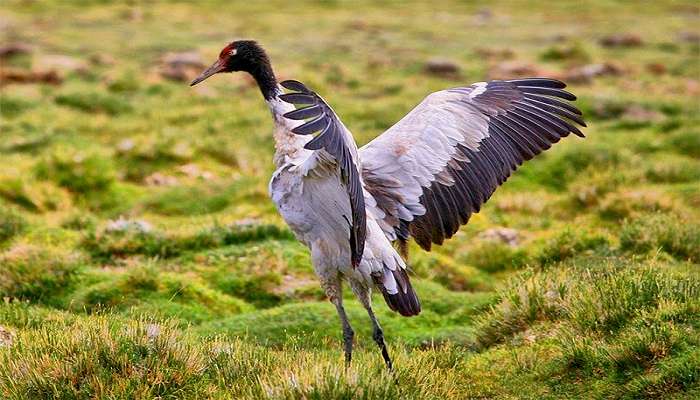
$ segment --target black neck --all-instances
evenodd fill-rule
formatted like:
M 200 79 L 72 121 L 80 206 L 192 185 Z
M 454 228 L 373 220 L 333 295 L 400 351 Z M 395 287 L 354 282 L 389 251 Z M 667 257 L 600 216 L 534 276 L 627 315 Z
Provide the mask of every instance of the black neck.
M 270 100 L 276 95 L 277 89 L 277 81 L 269 62 L 265 62 L 256 65 L 248 71 L 256 81 L 265 100 Z
M 270 100 L 277 94 L 277 82 L 271 66 L 269 58 L 263 48 L 254 41 L 250 40 L 242 40 L 231 43 L 221 53 L 228 52 L 234 56 L 230 58 L 230 64 L 229 71 L 245 71 L 252 75 L 259 87 L 265 100 Z

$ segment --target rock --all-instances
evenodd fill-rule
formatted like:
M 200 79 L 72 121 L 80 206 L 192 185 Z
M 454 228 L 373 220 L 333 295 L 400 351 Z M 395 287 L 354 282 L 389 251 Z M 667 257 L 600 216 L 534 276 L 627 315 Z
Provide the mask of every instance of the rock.
M 699 81 L 695 79 L 686 79 L 684 85 L 684 89 L 687 94 L 694 96 L 696 95 L 700 95 L 700 81 Z
M 124 15 L 125 19 L 129 20 L 131 22 L 142 22 L 144 19 L 144 15 L 143 10 L 139 7 L 131 7 Z
M 232 226 L 239 227 L 253 227 L 261 224 L 262 223 L 260 219 L 254 218 L 245 218 L 235 221 L 232 225 Z
M 128 220 L 121 216 L 116 220 L 110 220 L 105 228 L 105 232 L 121 232 L 134 231 L 143 233 L 147 233 L 152 230 L 152 226 L 148 222 L 141 220 Z
M 365 20 L 361 19 L 356 19 L 351 21 L 345 25 L 347 29 L 357 31 L 362 31 L 375 34 L 377 39 L 380 39 L 383 30 L 381 25 L 375 23 L 371 23 Z
M 394 64 L 391 58 L 384 54 L 372 54 L 368 56 L 367 67 L 368 69 L 372 70 L 389 67 Z
M 178 171 L 182 173 L 191 178 L 200 178 L 204 180 L 210 180 L 214 178 L 214 174 L 209 171 L 204 171 L 199 168 L 196 164 L 186 164 L 178 167 Z
M 656 110 L 652 110 L 648 109 L 636 104 L 632 104 L 626 108 L 623 114 L 622 113 L 622 118 L 628 120 L 638 122 L 658 122 L 664 119 L 664 115 Z
M 589 64 L 571 69 L 563 74 L 562 78 L 568 82 L 573 83 L 590 83 L 595 77 L 606 76 L 616 76 L 622 74 L 622 68 L 612 63 L 606 62 L 607 63 Z
M 0 68 L 0 86 L 11 83 L 27 84 L 32 83 L 44 83 L 56 85 L 63 83 L 63 79 L 57 71 L 53 70 L 25 70 L 17 68 Z
M 30 46 L 22 43 L 10 43 L 0 47 L 0 59 L 8 59 L 20 55 L 27 54 L 31 53 L 32 49 Z
M 164 78 L 175 81 L 186 82 L 193 80 L 197 75 L 191 72 L 191 69 L 187 68 L 177 68 L 169 66 L 165 66 L 160 68 L 160 75 Z
M 567 43 L 563 44 L 560 44 L 549 47 L 540 54 L 540 59 L 544 61 L 566 62 L 572 64 L 577 64 L 579 65 L 590 61 L 591 57 L 588 51 L 579 43 Z
M 162 63 L 172 66 L 176 67 L 183 66 L 187 66 L 199 68 L 205 68 L 206 66 L 197 52 L 193 51 L 186 51 L 188 52 L 170 53 L 166 53 L 162 58 Z
M 43 55 L 35 58 L 32 64 L 43 69 L 54 70 L 63 73 L 84 73 L 88 72 L 88 66 L 86 62 L 77 58 L 64 55 Z
M 456 63 L 446 59 L 436 58 L 427 61 L 425 65 L 424 70 L 427 74 L 443 77 L 455 78 L 459 76 L 460 68 Z
M 665 65 L 661 63 L 648 63 L 646 67 L 647 71 L 654 74 L 659 75 L 665 74 L 667 71 L 667 69 Z
M 189 52 L 171 53 L 167 53 L 162 57 L 159 72 L 162 77 L 172 80 L 185 82 L 189 82 L 195 78 L 206 68 L 206 64 L 202 60 L 199 54 L 193 51 L 187 51 Z
M 144 178 L 144 182 L 149 186 L 172 186 L 177 185 L 178 181 L 176 177 L 166 175 L 156 172 Z
M 518 231 L 514 229 L 508 228 L 493 228 L 485 231 L 480 234 L 479 237 L 484 240 L 504 243 L 512 247 L 517 246 L 519 242 L 518 237 Z
M 0 325 L 0 347 L 9 347 L 13 344 L 14 340 L 14 336 L 13 332 L 10 331 L 4 327 Z
M 594 98 L 589 112 L 590 116 L 599 119 L 604 120 L 617 119 L 624 113 L 627 107 L 627 104 L 622 102 L 616 101 L 606 98 Z
M 509 49 L 499 49 L 485 48 L 481 47 L 483 48 L 478 48 L 473 51 L 478 55 L 483 58 L 497 60 L 506 60 L 511 59 L 516 55 L 513 51 Z
M 129 138 L 130 139 L 125 139 L 120 142 L 117 146 L 117 151 L 120 153 L 127 153 L 135 148 L 135 144 L 134 140 Z
M 643 41 L 640 36 L 635 34 L 629 33 L 621 33 L 607 36 L 601 38 L 599 42 L 601 46 L 608 47 L 635 47 L 643 45 Z
M 115 59 L 111 56 L 112 55 L 99 53 L 100 54 L 94 54 L 90 57 L 89 61 L 93 64 L 95 65 L 110 66 L 115 64 Z
M 559 33 L 554 35 L 549 38 L 552 42 L 559 43 L 565 42 L 569 40 L 569 38 L 568 36 L 564 34 Z
M 696 44 L 700 43 L 700 33 L 696 32 L 688 31 L 682 31 L 684 32 L 680 32 L 677 36 L 678 41 L 679 41 Z
M 475 25 L 484 25 L 488 23 L 492 20 L 494 16 L 492 11 L 490 9 L 486 8 L 481 8 L 483 9 L 480 9 L 474 14 L 473 19 Z
M 489 71 L 488 75 L 490 79 L 504 79 L 523 78 L 537 76 L 551 76 L 555 75 L 554 73 L 540 68 L 535 65 L 527 63 L 515 61 L 508 62 L 502 62 L 492 67 Z

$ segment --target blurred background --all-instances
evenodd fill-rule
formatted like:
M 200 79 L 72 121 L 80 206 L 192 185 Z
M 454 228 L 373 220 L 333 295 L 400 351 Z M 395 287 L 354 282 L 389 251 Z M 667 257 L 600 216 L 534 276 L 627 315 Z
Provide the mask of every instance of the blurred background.
M 694 1 L 625 2 L 609 0 L 534 3 L 522 1 L 328 2 L 28 1 L 4 0 L 0 6 L 0 300 L 0 393 L 11 398 L 49 393 L 123 396 L 288 398 L 398 395 L 373 346 L 364 312 L 348 293 L 348 310 L 358 335 L 358 367 L 343 376 L 339 325 L 315 278 L 306 248 L 296 242 L 268 198 L 267 185 L 273 169 L 272 119 L 253 80 L 243 74 L 219 75 L 191 89 L 187 83 L 216 59 L 221 48 L 234 39 L 255 39 L 268 51 L 278 79 L 298 79 L 322 95 L 334 108 L 362 146 L 389 127 L 432 91 L 490 79 L 543 76 L 567 81 L 588 124 L 586 139 L 568 138 L 517 171 L 457 236 L 431 253 L 411 248 L 411 268 L 425 312 L 411 320 L 391 314 L 379 297 L 374 301 L 405 382 L 404 398 L 543 397 L 691 397 L 699 394 L 700 132 L 700 6 Z

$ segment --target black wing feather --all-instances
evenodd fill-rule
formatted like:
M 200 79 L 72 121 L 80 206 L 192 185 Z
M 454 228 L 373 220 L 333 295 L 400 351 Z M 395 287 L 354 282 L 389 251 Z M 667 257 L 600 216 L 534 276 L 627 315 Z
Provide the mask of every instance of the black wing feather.
M 292 129 L 295 134 L 305 135 L 317 133 L 315 137 L 305 145 L 306 150 L 324 150 L 334 157 L 340 170 L 341 177 L 346 188 L 350 201 L 352 221 L 347 221 L 350 225 L 350 237 L 351 259 L 353 267 L 357 267 L 362 259 L 366 236 L 366 214 L 363 191 L 359 173 L 351 152 L 346 142 L 344 129 L 336 114 L 323 99 L 300 82 L 292 80 L 289 80 L 279 83 L 285 88 L 295 92 L 279 95 L 280 100 L 296 105 L 300 104 L 309 106 L 286 113 L 284 117 L 294 120 L 301 120 L 312 119 Z
M 519 165 L 551 147 L 556 142 L 572 133 L 583 137 L 583 134 L 575 125 L 585 126 L 581 111 L 567 102 L 577 99 L 574 95 L 564 90 L 565 84 L 557 80 L 545 78 L 530 78 L 505 81 L 491 81 L 486 84 L 485 90 L 474 96 L 468 96 L 474 88 L 459 88 L 450 90 L 465 95 L 465 100 L 488 119 L 488 135 L 480 141 L 476 150 L 459 143 L 456 155 L 440 174 L 447 174 L 455 182 L 448 184 L 434 176 L 431 185 L 424 188 L 419 201 L 427 210 L 421 215 L 414 215 L 413 220 L 400 220 L 394 227 L 398 238 L 405 238 L 406 229 L 420 246 L 429 251 L 432 243 L 439 244 L 456 233 L 460 225 L 466 223 L 473 212 L 478 212 L 482 204 L 488 200 L 497 187 L 503 183 Z M 368 186 L 368 192 L 373 193 L 377 188 Z M 385 193 L 391 188 L 382 188 Z M 396 219 L 394 215 L 389 215 L 392 220 Z

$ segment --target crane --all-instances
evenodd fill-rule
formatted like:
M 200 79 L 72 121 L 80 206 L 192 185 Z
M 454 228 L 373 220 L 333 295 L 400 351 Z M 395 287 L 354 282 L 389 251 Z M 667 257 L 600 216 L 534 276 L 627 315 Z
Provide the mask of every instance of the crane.
M 519 165 L 532 158 L 571 133 L 585 137 L 575 125 L 586 126 L 580 110 L 570 104 L 576 97 L 563 89 L 567 86 L 558 80 L 541 78 L 488 81 L 432 93 L 388 130 L 361 148 L 357 147 L 352 134 L 325 100 L 299 81 L 289 80 L 278 83 L 266 52 L 253 40 L 238 40 L 225 45 L 214 63 L 192 82 L 193 86 L 218 73 L 241 71 L 249 73 L 255 80 L 271 112 L 274 122 L 275 153 L 273 158 L 276 168 L 269 185 L 270 195 L 278 210 L 299 241 L 309 248 L 314 270 L 326 295 L 337 311 L 342 327 L 346 366 L 351 362 L 354 333 L 343 305 L 342 283 L 346 281 L 367 312 L 373 328 L 373 337 L 388 368 L 392 370 L 392 362 L 385 343 L 383 331 L 371 305 L 371 292 L 374 288 L 381 293 L 390 309 L 406 317 L 420 314 L 421 304 L 407 274 L 407 243 L 411 239 L 428 252 L 433 244 L 441 244 L 457 232 Z

